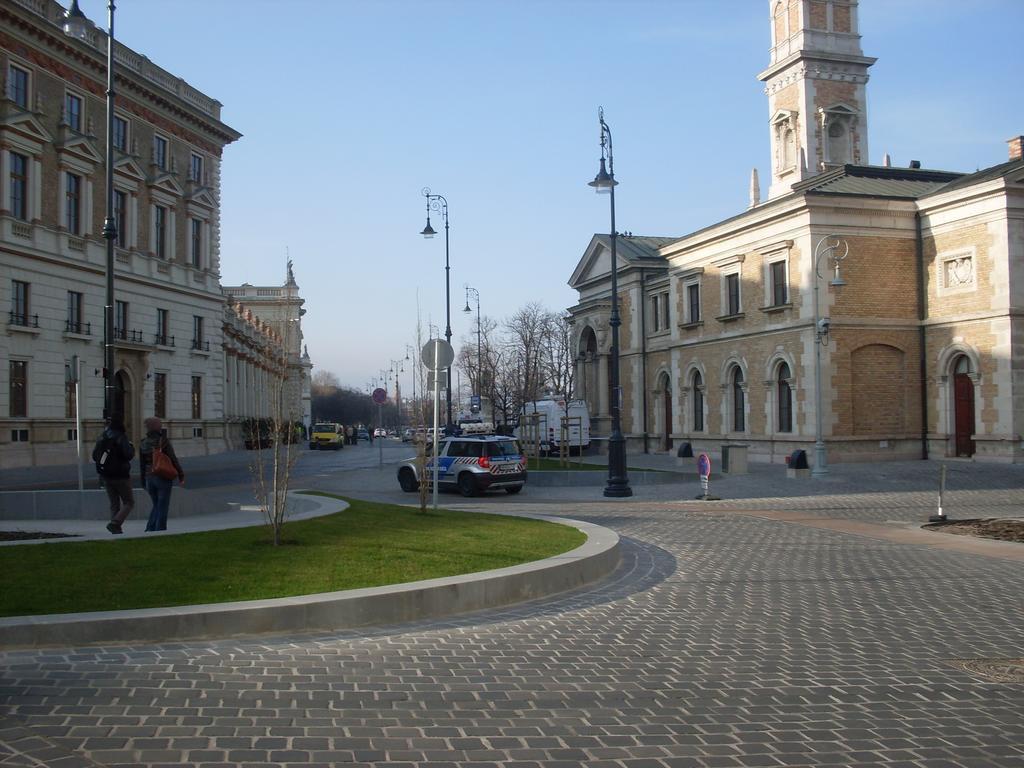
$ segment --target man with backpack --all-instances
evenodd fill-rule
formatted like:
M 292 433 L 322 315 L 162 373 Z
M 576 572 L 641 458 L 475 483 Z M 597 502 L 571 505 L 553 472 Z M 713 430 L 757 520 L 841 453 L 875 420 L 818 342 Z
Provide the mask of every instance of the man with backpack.
M 125 433 L 123 418 L 118 414 L 113 414 L 109 417 L 107 426 L 94 447 L 92 457 L 110 502 L 111 519 L 106 528 L 112 534 L 122 534 L 122 524 L 132 511 L 134 504 L 134 497 L 131 482 L 131 462 L 136 451 Z

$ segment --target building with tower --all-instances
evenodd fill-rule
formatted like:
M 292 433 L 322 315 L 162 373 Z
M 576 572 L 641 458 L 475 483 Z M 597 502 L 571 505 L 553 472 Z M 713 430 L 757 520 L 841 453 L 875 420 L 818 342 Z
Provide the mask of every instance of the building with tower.
M 594 235 L 569 281 L 580 297 L 571 311 L 577 355 L 577 395 L 589 400 L 595 431 L 607 428 L 614 403 L 622 402 L 622 420 L 630 450 L 671 450 L 686 440 L 697 450 L 719 451 L 724 444 L 746 444 L 753 460 L 781 462 L 795 449 L 805 449 L 813 464 L 818 434 L 830 460 L 959 457 L 1020 462 L 1024 456 L 1024 137 L 1010 139 L 1008 162 L 972 173 L 872 164 L 868 152 L 867 72 L 875 60 L 862 54 L 856 0 L 773 0 L 769 3 L 772 38 L 768 68 L 760 74 L 768 101 L 771 177 L 767 199 L 762 202 L 755 173 L 748 210 L 682 237 L 617 237 L 621 330 L 621 397 L 609 391 L 610 237 Z

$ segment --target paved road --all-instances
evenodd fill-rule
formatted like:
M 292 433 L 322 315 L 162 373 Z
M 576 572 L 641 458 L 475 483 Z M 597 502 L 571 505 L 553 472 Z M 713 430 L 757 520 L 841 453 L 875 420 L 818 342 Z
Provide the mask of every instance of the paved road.
M 934 505 L 935 464 L 837 468 L 827 481 L 784 481 L 777 466 L 720 482 L 717 490 L 730 501 L 709 505 L 688 500 L 696 484 L 638 487 L 632 500 L 606 500 L 585 488 L 468 500 L 446 493 L 445 506 L 542 510 L 608 525 L 624 536 L 624 561 L 615 575 L 594 589 L 456 620 L 341 633 L 141 646 L 0 653 L 0 704 L 5 715 L 0 765 L 61 766 L 506 766 L 678 767 L 763 766 L 1017 767 L 1024 764 L 1024 683 L 995 681 L 965 669 L 958 660 L 1024 658 L 1024 573 L 1019 562 L 896 543 L 754 516 L 757 509 L 800 509 L 811 515 L 908 524 Z M 958 466 L 949 509 L 1006 516 L 1024 514 L 1024 468 Z M 358 497 L 409 500 L 394 487 L 393 470 L 331 468 L 332 457 L 303 457 L 308 479 Z

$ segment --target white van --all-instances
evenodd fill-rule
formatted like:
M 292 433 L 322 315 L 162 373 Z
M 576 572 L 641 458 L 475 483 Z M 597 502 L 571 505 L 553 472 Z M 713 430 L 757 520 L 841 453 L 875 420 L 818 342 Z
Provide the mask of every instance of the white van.
M 586 401 L 580 399 L 550 398 L 526 403 L 519 415 L 519 425 L 514 432 L 515 436 L 531 446 L 539 442 L 541 452 L 555 453 L 560 451 L 561 444 L 564 438 L 570 452 L 586 450 L 590 444 L 590 419 Z

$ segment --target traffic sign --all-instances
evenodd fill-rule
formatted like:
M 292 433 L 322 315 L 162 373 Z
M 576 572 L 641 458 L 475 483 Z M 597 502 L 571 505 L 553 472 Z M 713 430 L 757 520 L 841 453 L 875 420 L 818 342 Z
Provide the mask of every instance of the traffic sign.
M 708 478 L 711 473 L 711 460 L 707 453 L 701 453 L 698 458 L 698 471 L 701 478 Z
M 372 394 L 372 398 L 375 403 L 379 405 L 384 405 L 387 401 L 387 391 L 384 389 L 379 387 L 374 390 Z
M 455 355 L 452 347 L 448 342 L 440 339 L 430 339 L 423 347 L 421 351 L 421 358 L 423 366 L 429 370 L 436 371 L 447 369 L 451 365 L 454 360 Z

